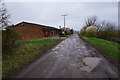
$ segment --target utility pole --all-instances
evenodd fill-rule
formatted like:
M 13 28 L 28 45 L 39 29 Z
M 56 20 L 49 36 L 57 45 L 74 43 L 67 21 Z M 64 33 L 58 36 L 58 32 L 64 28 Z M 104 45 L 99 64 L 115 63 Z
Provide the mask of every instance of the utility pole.
M 67 16 L 67 14 L 61 16 L 64 16 L 64 29 L 65 27 L 65 16 Z

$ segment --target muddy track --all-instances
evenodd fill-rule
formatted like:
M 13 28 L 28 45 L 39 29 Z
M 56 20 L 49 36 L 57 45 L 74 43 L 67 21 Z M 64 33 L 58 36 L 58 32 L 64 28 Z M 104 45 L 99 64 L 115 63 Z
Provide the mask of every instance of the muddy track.
M 49 51 L 44 55 L 35 61 L 27 67 L 16 74 L 15 78 L 117 78 L 118 76 L 118 70 L 117 66 L 116 66 L 103 56 L 96 51 L 96 49 L 91 46 L 86 45 L 86 44 L 82 39 L 81 40 L 77 34 L 74 34 L 67 38 L 59 44 Z

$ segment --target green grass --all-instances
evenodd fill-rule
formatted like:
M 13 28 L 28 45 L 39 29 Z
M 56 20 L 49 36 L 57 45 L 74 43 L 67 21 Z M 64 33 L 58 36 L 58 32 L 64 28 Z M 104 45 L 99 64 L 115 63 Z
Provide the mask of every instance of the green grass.
M 86 41 L 92 45 L 97 49 L 101 51 L 102 54 L 110 59 L 115 63 L 118 64 L 118 59 L 120 56 L 118 58 L 118 55 L 120 55 L 120 44 L 116 43 L 117 42 L 108 41 L 103 39 L 91 37 L 87 37 L 79 36 L 82 38 Z
M 22 68 L 29 64 L 33 61 L 39 57 L 51 48 L 57 44 L 62 40 L 59 39 L 42 39 L 44 40 L 39 40 L 23 41 L 18 43 L 15 45 L 19 45 L 20 47 L 13 50 L 9 55 L 7 54 L 8 55 L 3 55 L 2 68 L 2 77 L 5 78 L 9 77 L 9 76 L 13 75 Z

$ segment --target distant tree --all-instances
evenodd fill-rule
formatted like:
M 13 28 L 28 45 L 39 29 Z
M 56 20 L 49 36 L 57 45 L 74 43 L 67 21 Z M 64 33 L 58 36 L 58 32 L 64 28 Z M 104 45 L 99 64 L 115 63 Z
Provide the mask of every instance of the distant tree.
M 93 17 L 88 17 L 86 21 L 85 22 L 85 27 L 94 26 L 96 26 L 97 18 L 97 16 L 91 16 Z
M 97 16 L 94 15 L 94 16 L 90 16 L 85 20 L 85 26 L 81 29 L 80 33 L 85 36 L 93 37 L 93 36 L 96 37 L 97 33 L 96 29 L 93 28 L 98 26 L 97 20 L 98 19 Z M 93 27 L 90 27 L 90 26 L 93 26 Z M 88 28 L 88 30 L 86 30 Z M 89 28 L 90 27 L 90 28 Z
M 2 7 L 0 9 L 0 14 L 1 12 L 0 17 L 0 21 L 1 27 L 0 25 L 0 30 L 5 30 L 6 26 L 7 28 L 10 22 L 9 19 L 10 18 L 10 14 L 7 13 L 7 11 L 6 7 L 4 3 L 0 3 L 2 4 Z
M 111 21 L 107 21 L 105 20 L 99 21 L 97 20 L 97 16 L 91 16 L 93 17 L 88 17 L 86 21 L 85 22 L 85 26 L 81 29 L 80 33 L 82 34 L 80 35 L 92 37 L 96 37 L 108 40 L 113 40 L 118 38 L 119 36 L 120 38 L 119 33 L 120 35 L 120 27 L 118 27 L 113 23 Z M 97 28 L 96 32 L 95 29 L 91 28 L 88 27 L 93 26 Z
M 71 34 L 75 33 L 74 32 L 74 30 L 72 29 L 70 29 Z
M 103 22 L 102 20 L 100 24 L 101 24 L 99 27 L 98 37 L 101 38 L 109 40 L 113 40 L 111 39 L 118 36 L 118 33 L 117 26 L 113 23 L 112 22 L 103 20 Z
M 84 36 L 85 36 L 86 32 L 86 28 L 85 30 L 84 28 L 80 30 L 80 34 Z
M 65 33 L 66 35 L 70 35 L 71 33 L 70 32 L 70 28 L 68 27 L 65 28 Z
M 67 36 L 71 34 L 73 34 L 73 29 L 71 29 L 68 27 L 65 27 L 61 28 L 61 29 L 63 33 L 59 36 L 63 37 Z

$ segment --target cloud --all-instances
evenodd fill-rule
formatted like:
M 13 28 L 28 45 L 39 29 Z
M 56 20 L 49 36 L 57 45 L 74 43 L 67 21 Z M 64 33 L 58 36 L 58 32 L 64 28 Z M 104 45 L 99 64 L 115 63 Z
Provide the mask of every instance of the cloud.
M 18 2 L 7 2 L 5 3 L 9 11 L 10 14 L 11 12 L 11 19 L 10 19 L 13 24 L 15 24 L 19 22 L 24 20 L 25 21 L 33 22 L 35 23 L 47 25 L 55 27 L 63 26 L 63 16 L 60 15 L 64 14 L 69 14 L 66 17 L 66 26 L 67 26 L 76 30 L 80 30 L 84 25 L 84 23 L 85 19 L 89 16 L 96 15 L 101 20 L 110 20 L 116 23 L 117 25 L 117 21 L 118 7 L 117 2 Z

